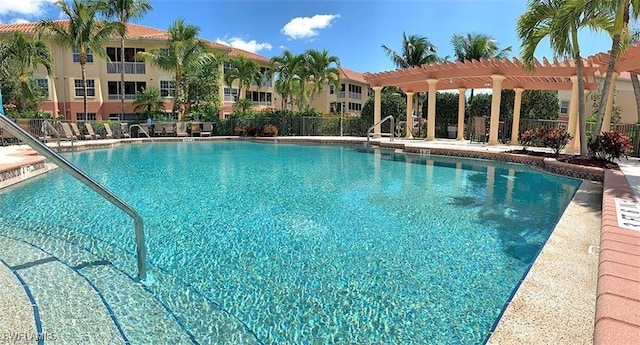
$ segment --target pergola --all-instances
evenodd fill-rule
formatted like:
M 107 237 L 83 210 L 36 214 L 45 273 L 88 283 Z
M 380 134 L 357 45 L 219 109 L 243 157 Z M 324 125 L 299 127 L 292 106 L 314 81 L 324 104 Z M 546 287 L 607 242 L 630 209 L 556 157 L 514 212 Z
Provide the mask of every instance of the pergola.
M 380 137 L 381 101 L 381 91 L 383 86 L 398 86 L 407 96 L 407 138 L 412 138 L 410 128 L 412 128 L 412 98 L 415 92 L 428 91 L 427 130 L 427 140 L 435 140 L 435 120 L 436 90 L 459 90 L 459 100 L 457 140 L 464 140 L 465 93 L 467 89 L 492 88 L 492 97 L 488 145 L 498 144 L 499 113 L 502 88 L 514 89 L 515 93 L 511 144 L 517 144 L 518 138 L 521 98 L 523 90 L 572 90 L 569 111 L 568 129 L 573 138 L 578 138 L 578 80 L 574 61 L 569 60 L 559 61 L 555 58 L 550 62 L 544 57 L 542 61 L 534 60 L 534 71 L 528 71 L 518 59 L 500 59 L 494 58 L 460 62 L 446 62 L 377 73 L 365 73 L 364 78 L 371 86 L 375 93 L 374 114 L 374 124 L 378 124 L 374 130 L 374 137 Z M 591 60 L 584 60 L 584 88 L 591 91 L 597 87 L 594 75 L 600 66 Z M 579 150 L 579 140 L 574 139 L 568 149 Z

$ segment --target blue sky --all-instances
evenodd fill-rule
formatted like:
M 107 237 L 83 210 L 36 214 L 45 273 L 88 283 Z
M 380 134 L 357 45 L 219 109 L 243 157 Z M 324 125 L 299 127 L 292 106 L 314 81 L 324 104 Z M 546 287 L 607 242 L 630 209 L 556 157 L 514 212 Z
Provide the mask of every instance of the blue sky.
M 511 56 L 520 56 L 520 45 L 515 32 L 516 19 L 526 10 L 526 0 L 407 0 L 366 1 L 360 0 L 326 1 L 319 0 L 313 1 L 240 0 L 230 1 L 207 0 L 151 0 L 154 10 L 136 23 L 165 29 L 178 17 L 184 18 L 187 23 L 200 27 L 202 38 L 225 43 L 269 57 L 280 55 L 285 48 L 299 54 L 309 48 L 326 49 L 340 59 L 342 66 L 361 72 L 378 72 L 395 68 L 379 46 L 383 44 L 397 50 L 401 47 L 402 33 L 423 35 L 436 45 L 440 56 L 453 56 L 450 40 L 453 34 L 472 32 L 489 34 L 495 38 L 501 47 L 513 46 Z M 52 5 L 53 0 L 0 0 L 0 22 L 36 21 L 45 18 L 59 18 L 61 12 Z M 610 39 L 605 35 L 586 32 L 581 35 L 580 43 L 583 57 L 610 49 Z M 546 42 L 542 42 L 535 56 L 553 56 Z

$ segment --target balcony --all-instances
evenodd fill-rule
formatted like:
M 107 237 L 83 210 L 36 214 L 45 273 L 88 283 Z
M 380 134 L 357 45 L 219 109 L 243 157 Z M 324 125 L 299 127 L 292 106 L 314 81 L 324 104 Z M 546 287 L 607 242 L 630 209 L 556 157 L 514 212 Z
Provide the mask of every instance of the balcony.
M 354 99 L 360 99 L 362 98 L 362 94 L 360 93 L 353 92 L 349 92 L 349 98 Z
M 345 98 L 345 91 L 341 91 L 337 93 L 337 98 Z
M 146 66 L 144 62 L 125 62 L 124 64 L 125 74 L 146 74 Z M 107 73 L 112 74 L 119 74 L 121 70 L 121 62 L 107 62 Z
M 272 102 L 270 101 L 253 101 L 253 104 L 257 106 L 271 106 L 272 104 Z
M 109 100 L 119 100 L 121 99 L 121 95 L 119 94 L 109 94 L 108 97 Z M 136 99 L 136 95 L 134 94 L 125 94 L 125 100 L 134 100 Z

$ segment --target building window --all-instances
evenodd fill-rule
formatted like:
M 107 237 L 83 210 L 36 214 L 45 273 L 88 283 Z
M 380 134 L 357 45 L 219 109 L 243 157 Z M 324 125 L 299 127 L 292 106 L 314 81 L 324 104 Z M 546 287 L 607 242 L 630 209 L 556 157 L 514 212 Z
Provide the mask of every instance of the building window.
M 329 84 L 329 94 L 334 94 L 335 90 L 335 86 L 331 84 L 330 86 Z
M 137 58 L 137 53 L 146 51 L 144 48 L 124 48 L 124 62 L 141 62 Z M 120 62 L 121 55 L 119 47 L 107 47 L 106 52 L 111 62 Z
M 72 52 L 73 62 L 77 62 L 76 63 L 80 62 L 80 55 L 79 51 L 77 47 L 73 47 L 72 50 Z M 93 63 L 93 55 L 90 49 L 87 49 L 87 53 L 86 62 L 89 63 Z
M 48 99 L 49 97 L 49 91 L 48 80 L 46 79 L 36 79 L 36 85 L 39 90 L 40 90 L 40 94 L 43 98 Z
M 344 98 L 345 96 L 345 84 L 341 84 L 340 86 L 340 90 L 337 95 L 338 98 Z
M 80 97 L 84 96 L 84 92 L 82 80 L 80 79 L 81 80 L 76 79 L 74 81 L 75 95 L 76 97 Z M 87 96 L 90 97 L 95 97 L 95 81 L 92 79 L 87 79 L 86 82 L 87 92 Z
M 349 102 L 348 105 L 348 110 L 351 112 L 360 112 L 362 108 L 362 104 L 361 103 L 357 103 Z
M 372 88 L 368 88 L 368 97 L 374 96 L 375 94 L 373 89 Z
M 569 102 L 570 101 L 563 101 L 565 100 L 561 101 L 560 109 L 560 113 L 563 115 L 567 115 L 568 114 Z
M 161 97 L 173 97 L 175 92 L 175 81 L 169 80 L 161 80 L 160 83 L 160 89 Z
M 267 92 L 251 91 L 249 95 L 248 95 L 254 104 L 259 105 L 266 106 L 270 106 L 272 101 L 272 96 L 271 92 Z
M 96 119 L 96 113 L 87 113 L 87 115 L 85 119 L 84 113 L 76 113 L 76 117 L 77 121 L 95 121 Z
M 125 99 L 134 100 L 137 93 L 146 89 L 146 82 L 125 82 L 124 91 Z M 113 100 L 119 100 L 121 95 L 120 88 L 121 83 L 118 81 L 108 81 L 108 99 Z
M 349 98 L 356 99 L 361 99 L 362 97 L 362 87 L 358 85 L 355 85 L 349 84 Z
M 223 73 L 226 74 L 232 69 L 234 68 L 232 63 L 228 61 L 225 61 L 223 64 Z
M 224 88 L 224 102 L 235 102 L 237 99 L 238 93 L 238 89 L 234 88 Z

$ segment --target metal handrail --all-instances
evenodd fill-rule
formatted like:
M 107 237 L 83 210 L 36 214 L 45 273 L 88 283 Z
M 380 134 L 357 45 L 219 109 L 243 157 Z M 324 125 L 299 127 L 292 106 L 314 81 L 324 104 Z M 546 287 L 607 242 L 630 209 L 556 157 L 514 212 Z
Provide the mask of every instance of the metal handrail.
M 55 164 L 120 209 L 130 216 L 134 220 L 137 251 L 137 255 L 138 277 L 141 282 L 147 283 L 146 251 L 145 240 L 143 225 L 143 220 L 135 210 L 120 199 L 115 195 L 58 154 L 0 112 L 0 123 L 2 127 L 17 138 L 21 140 L 40 154 L 51 160 Z
M 61 148 L 60 137 L 60 135 L 56 128 L 47 120 L 42 121 L 41 130 L 42 131 L 44 136 L 44 140 L 46 143 L 47 131 L 47 127 L 49 127 L 56 135 L 58 150 L 59 152 Z
M 380 125 L 386 121 L 390 119 L 391 121 L 391 131 L 389 134 L 385 133 L 378 133 L 382 136 L 383 135 L 389 135 L 390 137 L 390 141 L 393 141 L 394 139 L 395 124 L 395 120 L 393 116 L 389 115 L 376 123 L 370 127 L 367 131 L 367 146 L 369 145 L 369 141 L 371 132 L 376 126 Z
M 149 133 L 142 128 L 139 124 L 134 124 L 129 127 L 129 133 L 131 133 L 131 129 L 134 127 L 138 127 L 151 141 L 151 142 L 155 142 L 154 141 L 150 136 Z

